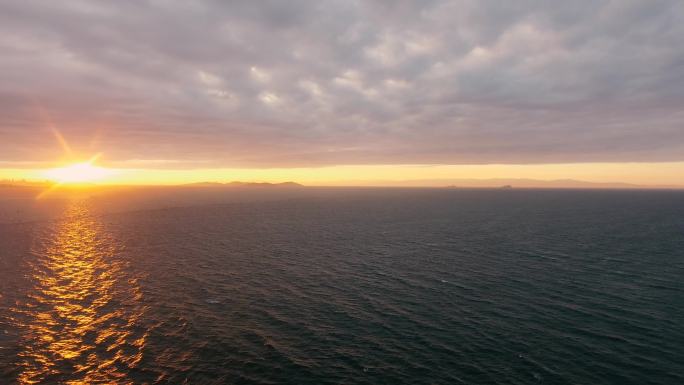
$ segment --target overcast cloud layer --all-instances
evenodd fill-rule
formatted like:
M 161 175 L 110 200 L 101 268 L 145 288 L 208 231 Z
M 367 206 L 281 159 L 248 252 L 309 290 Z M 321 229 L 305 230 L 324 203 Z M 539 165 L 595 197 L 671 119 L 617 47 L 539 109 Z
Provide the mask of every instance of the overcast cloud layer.
M 532 163 L 602 161 L 684 161 L 684 2 L 680 0 L 554 1 L 204 1 L 0 1 L 0 162 L 50 161 L 63 154 L 49 126 L 57 127 L 78 153 L 103 152 L 108 162 L 135 167 L 276 167 L 394 163 Z

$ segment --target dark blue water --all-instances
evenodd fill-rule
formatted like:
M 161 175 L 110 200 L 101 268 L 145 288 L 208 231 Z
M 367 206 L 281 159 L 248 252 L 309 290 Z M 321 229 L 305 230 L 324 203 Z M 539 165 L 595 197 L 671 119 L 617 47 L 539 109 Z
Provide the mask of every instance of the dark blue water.
M 63 201 L 52 219 L 0 223 L 0 383 L 253 384 L 684 384 L 684 193 L 661 191 L 426 190 L 340 189 L 278 199 L 147 209 L 139 207 L 105 213 L 103 199 L 81 197 Z

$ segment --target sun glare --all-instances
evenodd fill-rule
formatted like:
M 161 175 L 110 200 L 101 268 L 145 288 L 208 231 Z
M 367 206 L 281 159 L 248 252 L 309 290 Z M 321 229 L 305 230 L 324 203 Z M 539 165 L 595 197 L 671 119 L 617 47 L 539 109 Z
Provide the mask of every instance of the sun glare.
M 95 166 L 90 162 L 83 162 L 74 164 L 64 167 L 48 170 L 45 174 L 46 177 L 59 183 L 87 183 L 99 181 L 111 175 L 112 171 L 104 168 Z

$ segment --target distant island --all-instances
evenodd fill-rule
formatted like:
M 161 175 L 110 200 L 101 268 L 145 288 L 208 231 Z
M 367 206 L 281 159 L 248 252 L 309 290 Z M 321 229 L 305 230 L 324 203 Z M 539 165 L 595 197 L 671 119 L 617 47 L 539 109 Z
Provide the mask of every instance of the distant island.
M 437 187 L 441 186 L 445 188 L 491 188 L 502 189 L 525 188 L 576 189 L 684 189 L 683 185 L 645 185 L 615 182 L 593 182 L 569 179 L 546 180 L 528 179 L 502 179 L 494 178 L 492 179 L 435 179 L 392 181 L 383 181 L 376 184 L 377 186 L 400 187 Z M 358 185 L 369 185 L 373 183 L 367 181 Z
M 249 182 L 233 181 L 231 182 L 224 183 L 218 182 L 201 182 L 186 184 L 182 186 L 191 187 L 304 187 L 303 185 L 292 181 L 278 183 L 258 182 Z
M 157 186 L 160 187 L 166 186 L 175 187 L 304 187 L 303 185 L 292 181 L 278 183 L 258 182 L 250 182 L 232 181 L 227 183 L 215 182 L 200 182 L 178 185 L 169 185 Z M 46 188 L 54 185 L 58 182 L 50 181 L 37 181 L 15 180 L 0 180 L 0 188 L 10 188 L 25 187 Z M 91 183 L 84 183 L 74 184 L 71 183 L 63 185 L 66 187 L 74 186 L 81 187 L 96 187 L 119 186 L 117 185 L 111 185 Z M 154 185 L 133 185 L 140 187 L 151 187 Z
M 475 188 L 498 189 L 506 190 L 535 188 L 548 189 L 684 189 L 684 185 L 646 185 L 623 183 L 593 182 L 569 179 L 546 180 L 528 179 L 453 179 L 391 180 L 352 180 L 331 186 L 323 185 L 319 187 L 388 187 L 464 189 Z M 261 182 L 229 181 L 231 182 L 199 182 L 176 185 L 134 185 L 84 184 L 65 184 L 61 186 L 66 189 L 77 188 L 89 188 L 128 187 L 139 188 L 154 187 L 221 188 L 297 188 L 314 187 L 291 181 L 275 183 Z M 58 183 L 51 181 L 9 180 L 0 180 L 0 188 L 48 188 Z

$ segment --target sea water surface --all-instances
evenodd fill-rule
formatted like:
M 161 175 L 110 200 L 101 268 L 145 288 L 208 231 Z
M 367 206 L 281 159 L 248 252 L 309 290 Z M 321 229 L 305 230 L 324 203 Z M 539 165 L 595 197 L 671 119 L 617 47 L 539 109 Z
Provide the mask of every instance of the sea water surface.
M 281 193 L 181 192 L 111 196 L 80 195 L 42 201 L 0 194 L 0 384 L 684 384 L 684 191 L 587 191 L 411 189 L 300 189 Z

